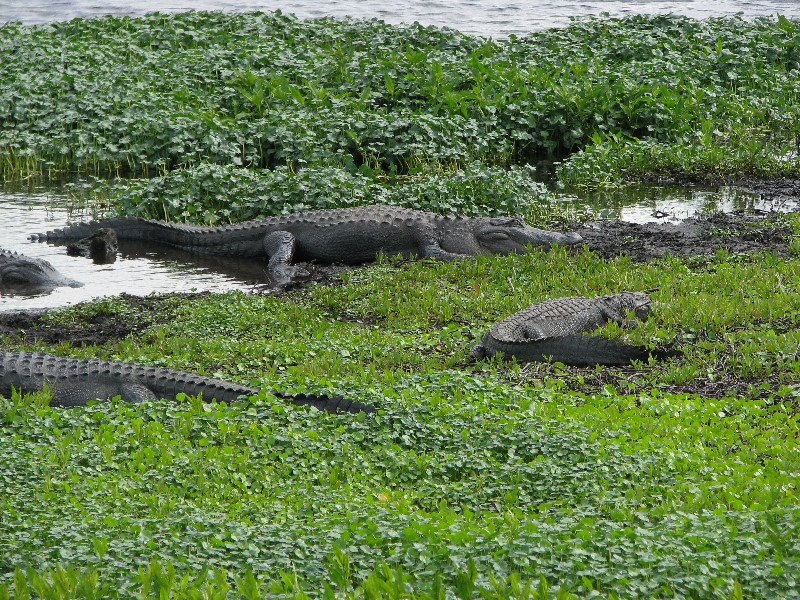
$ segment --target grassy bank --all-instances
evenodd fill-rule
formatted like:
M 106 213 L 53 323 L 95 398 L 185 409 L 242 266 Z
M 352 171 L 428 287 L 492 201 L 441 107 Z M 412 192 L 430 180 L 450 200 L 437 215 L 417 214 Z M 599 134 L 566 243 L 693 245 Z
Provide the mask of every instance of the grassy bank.
M 87 585 L 101 597 L 256 597 L 250 570 L 262 588 L 291 597 L 331 593 L 338 597 L 436 597 L 445 589 L 461 598 L 640 597 L 723 598 L 796 597 L 798 571 L 798 427 L 797 286 L 800 262 L 763 255 L 745 259 L 719 256 L 703 265 L 671 259 L 643 265 L 558 252 L 456 263 L 386 263 L 348 274 L 342 287 L 319 287 L 280 298 L 231 293 L 164 306 L 168 323 L 105 347 L 60 349 L 79 356 L 106 356 L 193 369 L 270 388 L 337 392 L 377 405 L 386 413 L 373 418 L 328 415 L 284 406 L 266 396 L 231 406 L 201 404 L 100 405 L 66 412 L 45 408 L 46 395 L 8 399 L 0 404 L 5 489 L 0 552 L 5 589 L 62 598 L 82 597 Z M 468 352 L 478 335 L 494 320 L 541 298 L 657 287 L 653 320 L 636 330 L 608 332 L 647 345 L 677 339 L 686 358 L 621 371 L 467 363 Z M 135 320 L 137 310 L 116 298 L 54 313 L 51 324 L 87 322 L 104 313 Z M 750 390 L 711 397 L 674 391 L 679 383 L 713 379 L 751 382 Z M 590 382 L 601 371 L 605 384 Z
M 160 302 L 158 325 L 101 346 L 26 344 L 12 334 L 0 338 L 0 346 L 162 364 L 283 390 L 339 393 L 380 407 L 379 416 L 329 415 L 285 405 L 266 394 L 228 406 L 202 402 L 97 405 L 67 411 L 48 408 L 46 393 L 0 400 L 0 598 L 587 598 L 798 598 L 800 586 L 799 417 L 800 373 L 800 259 L 764 253 L 634 262 L 558 250 L 450 263 L 388 261 L 342 274 L 342 285 L 315 287 L 276 297 L 231 293 Z M 558 175 L 568 185 L 592 186 L 651 176 L 796 176 L 798 24 L 784 19 L 699 21 L 662 17 L 591 21 L 507 41 L 478 40 L 453 31 L 370 22 L 300 21 L 288 16 L 191 13 L 0 28 L 0 174 L 6 179 L 61 173 L 120 178 L 90 185 L 95 198 L 117 212 L 215 224 L 288 211 L 379 202 L 474 214 L 520 214 L 537 223 L 564 217 L 546 188 L 530 179 L 526 164 L 540 157 L 567 154 Z M 603 333 L 648 346 L 675 344 L 684 355 L 664 362 L 610 370 L 468 361 L 469 349 L 490 324 L 539 299 L 647 289 L 654 298 L 653 319 L 632 330 L 610 327 Z M 123 297 L 52 312 L 41 326 L 76 327 L 102 316 L 149 323 L 153 316 Z

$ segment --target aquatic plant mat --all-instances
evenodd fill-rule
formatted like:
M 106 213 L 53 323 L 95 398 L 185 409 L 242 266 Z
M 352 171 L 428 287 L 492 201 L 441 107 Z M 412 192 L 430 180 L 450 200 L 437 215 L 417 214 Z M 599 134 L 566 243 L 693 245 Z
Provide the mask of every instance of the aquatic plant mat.
M 526 165 L 544 157 L 566 157 L 557 167 L 559 181 L 569 188 L 580 189 L 648 178 L 729 181 L 744 177 L 797 178 L 800 105 L 798 23 L 781 17 L 747 20 L 737 17 L 699 21 L 675 16 L 577 21 L 570 26 L 497 42 L 421 25 L 392 26 L 376 21 L 299 20 L 283 14 L 194 13 L 82 19 L 30 28 L 13 23 L 0 28 L 0 175 L 9 178 L 77 171 L 93 176 L 122 176 L 116 185 L 99 184 L 92 197 L 111 200 L 105 210 L 206 223 L 242 220 L 291 210 L 384 202 L 471 214 L 518 213 L 545 222 L 552 194 L 530 179 Z
M 0 598 L 410 599 L 689 598 L 695 599 L 800 598 L 800 293 L 800 223 L 796 215 L 703 215 L 681 224 L 640 226 L 598 221 L 565 208 L 559 195 L 634 180 L 735 181 L 796 198 L 800 27 L 796 21 L 656 17 L 579 21 L 566 28 L 503 41 L 476 39 L 448 30 L 357 21 L 300 21 L 282 14 L 191 13 L 0 27 L 0 172 L 5 179 L 77 174 L 74 195 L 92 213 L 133 214 L 199 223 L 223 223 L 294 210 L 387 202 L 442 212 L 522 215 L 536 224 L 582 231 L 586 246 L 445 263 L 382 259 L 366 267 L 321 273 L 320 283 L 275 291 L 106 298 L 53 312 L 0 315 L 0 347 L 171 366 L 270 389 L 341 394 L 380 407 L 378 415 L 331 415 L 286 405 L 267 393 L 227 405 L 197 399 L 129 405 L 114 401 L 71 410 L 50 409 L 48 392 L 0 399 Z M 612 293 L 624 289 L 651 293 L 653 318 L 635 328 L 610 326 L 597 333 L 681 354 L 619 369 L 468 361 L 470 348 L 492 323 L 547 297 Z M 532 179 L 528 164 L 548 155 L 565 157 L 550 188 Z

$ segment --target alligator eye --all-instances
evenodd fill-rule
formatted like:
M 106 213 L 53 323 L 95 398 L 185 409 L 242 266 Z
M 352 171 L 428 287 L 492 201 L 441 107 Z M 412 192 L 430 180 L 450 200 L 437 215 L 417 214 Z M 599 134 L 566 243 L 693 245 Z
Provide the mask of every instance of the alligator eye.
M 495 226 L 504 227 L 524 227 L 526 224 L 522 219 L 514 217 L 515 218 L 497 218 L 491 219 L 490 223 Z

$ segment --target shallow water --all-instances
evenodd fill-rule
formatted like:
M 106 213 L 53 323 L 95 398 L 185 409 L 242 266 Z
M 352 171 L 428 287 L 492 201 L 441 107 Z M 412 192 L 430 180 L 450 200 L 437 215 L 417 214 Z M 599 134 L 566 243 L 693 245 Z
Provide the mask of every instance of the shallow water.
M 397 0 L 390 2 L 379 0 L 105 0 L 101 3 L 94 0 L 0 0 L 0 22 L 19 21 L 31 25 L 53 21 L 107 14 L 138 16 L 154 11 L 179 12 L 188 10 L 265 11 L 281 10 L 303 18 L 352 16 L 358 18 L 378 18 L 390 23 L 408 23 L 417 21 L 425 25 L 447 26 L 469 34 L 501 38 L 569 24 L 571 18 L 608 14 L 614 18 L 637 14 L 674 14 L 700 18 L 731 15 L 740 12 L 747 17 L 776 15 L 800 17 L 800 2 L 783 0 L 604 0 L 558 1 L 554 0 Z
M 571 198 L 571 203 L 577 207 L 584 207 L 603 219 L 616 219 L 633 223 L 680 221 L 700 213 L 746 211 L 785 212 L 798 211 L 797 201 L 784 197 L 776 200 L 764 198 L 759 194 L 728 186 L 692 186 L 640 184 L 641 185 L 628 185 L 620 189 L 604 190 L 581 194 L 580 198 Z
M 3 220 L 0 247 L 46 260 L 67 277 L 85 284 L 80 288 L 62 287 L 36 295 L 0 294 L 0 311 L 24 309 L 35 309 L 69 305 L 99 297 L 116 295 L 125 292 L 137 295 L 145 295 L 156 292 L 221 291 L 234 289 L 251 290 L 254 284 L 268 281 L 262 265 L 259 261 L 218 261 L 200 260 L 177 251 L 159 251 L 131 244 L 121 244 L 118 258 L 113 264 L 95 264 L 88 258 L 68 256 L 64 247 L 45 243 L 32 242 L 26 238 L 30 235 L 65 225 L 70 220 L 81 220 L 81 213 L 71 213 L 65 196 L 43 189 L 37 191 L 13 192 L 0 188 L 0 214 Z

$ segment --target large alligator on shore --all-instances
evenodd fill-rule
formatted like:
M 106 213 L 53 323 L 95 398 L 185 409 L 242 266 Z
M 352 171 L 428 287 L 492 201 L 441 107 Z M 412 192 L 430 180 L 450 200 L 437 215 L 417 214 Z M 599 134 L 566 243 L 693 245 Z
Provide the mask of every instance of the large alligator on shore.
M 30 236 L 32 240 L 58 243 L 85 237 L 100 228 L 113 229 L 120 240 L 141 240 L 170 245 L 193 253 L 247 257 L 267 257 L 269 271 L 287 277 L 307 275 L 306 270 L 291 265 L 293 260 L 329 263 L 358 264 L 374 260 L 378 254 L 427 257 L 444 260 L 480 255 L 522 253 L 529 247 L 578 244 L 583 239 L 575 233 L 564 234 L 536 229 L 518 218 L 449 216 L 388 205 L 371 205 L 351 208 L 308 211 L 220 226 L 188 225 L 134 217 L 115 218 L 78 224 Z
M 62 286 L 79 287 L 84 284 L 64 276 L 47 261 L 6 250 L 0 249 L 0 290 L 7 291 L 20 291 L 29 292 L 47 290 Z
M 640 292 L 622 292 L 616 294 L 593 297 L 568 297 L 552 299 L 535 304 L 493 325 L 473 349 L 470 356 L 476 360 L 497 355 L 508 361 L 514 358 L 521 362 L 550 361 L 576 366 L 629 364 L 633 360 L 647 361 L 649 356 L 663 358 L 680 354 L 673 351 L 658 351 L 628 344 L 602 336 L 585 335 L 589 332 L 612 321 L 621 324 L 648 318 L 651 300 L 647 294 Z
M 13 388 L 23 394 L 47 388 L 52 395 L 51 406 L 62 407 L 82 406 L 93 400 L 106 400 L 119 396 L 125 401 L 135 403 L 160 399 L 176 400 L 179 393 L 194 396 L 202 395 L 205 401 L 217 400 L 229 403 L 243 397 L 257 395 L 260 389 L 176 369 L 109 360 L 71 358 L 36 352 L 0 352 L 0 394 L 9 398 Z M 338 396 L 310 394 L 290 394 L 272 391 L 274 395 L 298 406 L 307 405 L 326 412 L 373 413 L 377 409 L 373 406 Z

